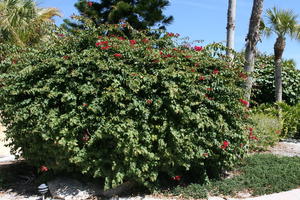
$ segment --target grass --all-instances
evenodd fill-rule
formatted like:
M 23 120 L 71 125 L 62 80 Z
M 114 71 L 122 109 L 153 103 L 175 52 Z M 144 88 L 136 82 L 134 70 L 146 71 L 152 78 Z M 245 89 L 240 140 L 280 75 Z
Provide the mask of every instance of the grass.
M 185 187 L 179 186 L 171 190 L 171 194 L 176 196 L 180 195 L 184 197 L 201 198 L 206 198 L 208 193 L 215 195 L 229 195 L 233 196 L 241 191 L 250 191 L 253 196 L 268 194 L 284 191 L 296 188 L 300 186 L 300 157 L 282 157 L 269 154 L 255 154 L 245 159 L 240 165 L 236 167 L 236 172 L 240 172 L 231 178 L 220 180 L 211 181 L 208 185 L 192 184 Z

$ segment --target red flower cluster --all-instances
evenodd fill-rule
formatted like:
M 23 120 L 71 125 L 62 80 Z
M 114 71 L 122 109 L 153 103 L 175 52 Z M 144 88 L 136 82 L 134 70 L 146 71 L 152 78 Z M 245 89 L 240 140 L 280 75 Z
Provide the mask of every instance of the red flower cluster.
M 119 40 L 125 40 L 125 38 L 123 37 L 118 37 Z
M 205 96 L 208 100 L 214 100 L 214 98 L 213 97 L 209 97 L 208 93 L 207 95 L 206 93 Z
M 87 2 L 87 4 L 90 8 L 93 4 L 93 2 L 89 2 L 91 1 Z
M 129 40 L 129 41 L 131 45 L 135 45 L 137 43 L 136 40 Z
M 41 172 L 45 172 L 49 170 L 46 166 L 42 165 L 42 167 L 41 165 L 39 169 Z
M 195 46 L 194 49 L 196 51 L 202 51 L 203 49 L 203 47 L 201 46 Z
M 167 33 L 167 36 L 172 37 L 179 37 L 181 35 L 177 33 L 175 33 L 177 34 L 173 33 Z
M 208 157 L 209 154 L 207 153 L 203 153 L 202 156 L 207 157 Z
M 144 43 L 148 43 L 149 41 L 149 39 L 145 38 L 141 41 Z
M 198 79 L 202 81 L 205 80 L 205 76 L 200 76 Z
M 223 149 L 225 149 L 229 146 L 229 142 L 228 141 L 224 141 L 223 144 L 224 145 L 221 145 L 222 150 Z
M 239 101 L 243 104 L 248 107 L 249 106 L 249 102 L 245 100 L 241 99 Z
M 88 134 L 86 132 L 82 138 L 82 141 L 85 142 L 87 142 L 90 138 Z
M 113 46 L 105 46 L 100 48 L 103 50 L 106 50 L 112 47 Z
M 153 100 L 149 99 L 147 99 L 146 102 L 148 104 L 152 104 L 153 102 Z
M 249 130 L 250 131 L 249 134 L 249 139 L 258 140 L 258 138 L 257 137 L 253 135 L 253 128 L 250 127 Z
M 57 34 L 57 36 L 62 37 L 66 36 L 63 34 Z
M 115 54 L 114 55 L 114 56 L 119 58 L 122 57 L 122 54 L 117 53 Z
M 242 79 L 247 79 L 248 76 L 245 74 L 241 72 L 239 75 L 239 77 L 244 78 Z
M 183 176 L 177 176 L 170 178 L 175 181 L 180 181 L 182 177 Z
M 212 89 L 214 88 L 208 88 L 205 90 L 210 91 L 214 90 Z
M 96 46 L 97 47 L 101 45 L 102 45 L 108 46 L 108 41 L 101 41 L 103 42 L 98 42 L 95 44 Z
M 213 74 L 218 74 L 219 72 L 219 70 L 215 69 L 213 70 Z

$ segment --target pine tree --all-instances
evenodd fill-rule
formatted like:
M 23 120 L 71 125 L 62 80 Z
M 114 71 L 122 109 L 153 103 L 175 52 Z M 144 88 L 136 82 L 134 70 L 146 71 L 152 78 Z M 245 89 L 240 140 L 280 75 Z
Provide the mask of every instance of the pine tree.
M 156 26 L 161 29 L 165 29 L 165 25 L 171 24 L 173 17 L 171 16 L 166 16 L 162 13 L 164 8 L 169 5 L 169 0 L 98 0 L 101 2 L 95 2 L 84 0 L 79 0 L 75 5 L 80 14 L 92 20 L 96 25 L 108 23 L 109 24 L 113 24 L 120 23 L 120 21 L 125 21 L 129 23 L 132 27 L 136 29 L 141 30 Z M 66 19 L 63 25 L 66 28 L 70 29 L 83 28 L 83 21 L 77 23 L 70 20 Z

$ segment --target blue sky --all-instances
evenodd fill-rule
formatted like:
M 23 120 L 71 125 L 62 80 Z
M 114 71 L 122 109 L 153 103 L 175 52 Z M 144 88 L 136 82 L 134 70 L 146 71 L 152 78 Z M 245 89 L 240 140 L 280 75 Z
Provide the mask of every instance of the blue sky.
M 226 38 L 226 26 L 227 14 L 228 0 L 170 0 L 170 6 L 165 9 L 165 14 L 174 16 L 174 22 L 166 28 L 170 32 L 178 33 L 183 37 L 188 37 L 192 40 L 204 40 L 203 45 L 213 42 L 225 42 Z M 249 22 L 252 6 L 252 0 L 237 0 L 236 26 L 235 39 L 235 50 L 239 51 L 243 49 L 245 44 L 245 38 L 248 31 Z M 75 0 L 38 0 L 40 7 L 57 7 L 63 14 L 63 18 L 67 18 L 77 11 L 74 6 Z M 298 19 L 300 24 L 300 4 L 299 0 L 264 0 L 264 10 L 274 7 L 274 6 L 286 9 L 293 9 L 293 11 L 299 15 Z M 295 60 L 297 64 L 297 68 L 300 69 L 300 43 L 299 41 L 287 39 L 287 43 L 283 58 L 291 58 Z M 258 46 L 259 51 L 269 53 L 273 53 L 273 46 L 275 41 L 275 37 L 268 38 L 263 38 L 262 42 Z M 62 22 L 62 19 L 56 18 L 55 19 L 58 24 Z

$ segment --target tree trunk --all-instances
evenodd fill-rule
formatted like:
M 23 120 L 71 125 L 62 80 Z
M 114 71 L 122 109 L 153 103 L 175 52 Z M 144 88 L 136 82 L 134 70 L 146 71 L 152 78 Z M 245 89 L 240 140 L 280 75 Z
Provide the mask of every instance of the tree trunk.
M 274 78 L 275 80 L 275 96 L 276 102 L 282 102 L 282 64 L 281 66 L 283 52 L 285 47 L 285 38 L 281 36 L 279 36 L 276 40 L 274 47 L 274 51 L 275 57 L 274 56 L 275 68 Z
M 227 32 L 227 43 L 226 45 L 228 49 L 227 50 L 226 54 L 231 58 L 233 58 L 233 55 L 230 50 L 233 49 L 234 49 L 234 37 L 235 37 L 234 33 L 235 27 L 236 9 L 236 0 L 229 0 L 227 18 L 227 28 L 226 26 Z
M 260 28 L 261 17 L 263 9 L 263 0 L 253 0 L 253 4 L 251 16 L 249 26 L 248 34 L 246 38 L 246 47 L 245 58 L 246 60 L 244 68 L 248 75 L 245 85 L 245 90 L 246 90 L 245 94 L 245 98 L 249 101 L 251 96 L 251 91 L 253 83 L 253 75 L 255 59 L 256 51 L 256 46 L 257 44 L 260 39 L 260 32 L 259 28 Z

